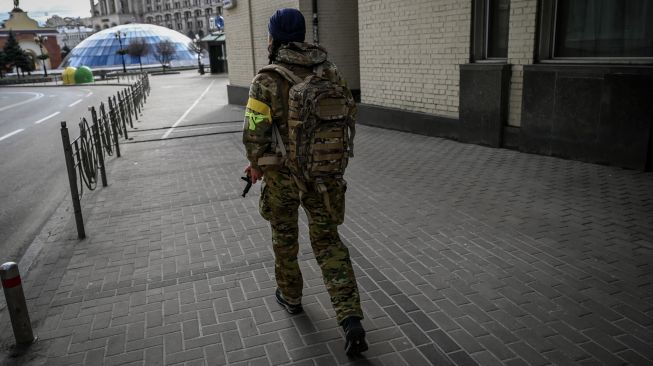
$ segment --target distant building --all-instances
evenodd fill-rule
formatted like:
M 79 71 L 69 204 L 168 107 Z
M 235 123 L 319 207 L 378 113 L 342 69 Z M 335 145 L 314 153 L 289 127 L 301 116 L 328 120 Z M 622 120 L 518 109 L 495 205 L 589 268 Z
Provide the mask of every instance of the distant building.
M 55 15 L 45 20 L 46 27 L 56 28 L 59 33 L 57 36 L 57 42 L 62 49 L 66 46 L 71 49 L 93 33 L 94 33 L 94 29 L 85 26 L 84 19 L 67 17 L 63 18 L 57 15 Z
M 61 49 L 57 42 L 58 32 L 56 28 L 40 27 L 37 21 L 29 17 L 26 12 L 16 7 L 10 13 L 10 18 L 4 23 L 3 28 L 0 28 L 0 48 L 4 47 L 8 37 L 9 31 L 13 31 L 21 48 L 28 53 L 30 57 L 34 62 L 35 69 L 39 69 L 42 64 L 38 57 L 42 53 L 50 56 L 45 62 L 46 67 L 49 69 L 57 68 L 61 62 Z M 42 49 L 34 39 L 38 36 L 47 38 L 42 45 Z
M 66 25 L 70 22 L 65 19 L 69 20 L 73 18 L 65 18 L 61 17 L 58 15 L 53 15 L 53 16 L 47 19 L 45 23 L 45 27 L 55 28 Z
M 89 36 L 94 33 L 94 29 L 90 28 L 81 25 L 79 26 L 66 26 L 56 27 L 59 34 L 57 38 L 59 46 L 62 48 L 66 46 L 71 49 L 73 48 Z
M 210 33 L 210 27 L 211 19 L 222 14 L 222 1 L 218 0 L 98 0 L 90 0 L 92 18 L 90 22 L 92 27 L 97 31 L 122 24 L 137 23 L 147 23 L 166 27 L 175 30 L 192 38 L 197 34 L 203 36 Z

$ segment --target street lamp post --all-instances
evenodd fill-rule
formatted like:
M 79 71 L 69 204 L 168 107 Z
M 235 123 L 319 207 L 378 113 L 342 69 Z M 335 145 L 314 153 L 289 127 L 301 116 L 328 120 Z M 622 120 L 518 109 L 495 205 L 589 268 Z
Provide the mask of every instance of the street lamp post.
M 42 36 L 39 35 L 35 36 L 34 41 L 39 45 L 41 56 L 40 58 L 41 60 L 45 78 L 46 77 L 48 76 L 46 67 L 45 63 L 46 57 L 43 52 L 43 43 L 47 41 L 47 36 Z
M 203 75 L 204 71 L 203 66 L 201 62 L 201 54 L 202 50 L 201 45 L 201 39 L 200 37 L 197 33 L 194 38 L 193 41 L 195 44 L 196 50 L 198 57 L 198 72 Z
M 122 38 L 127 36 L 127 34 L 123 32 L 117 31 L 116 30 L 115 36 L 118 40 L 120 45 L 120 49 L 118 52 L 121 56 L 122 60 L 123 72 L 126 73 L 126 68 L 124 56 L 125 52 L 125 50 L 123 50 L 122 39 Z

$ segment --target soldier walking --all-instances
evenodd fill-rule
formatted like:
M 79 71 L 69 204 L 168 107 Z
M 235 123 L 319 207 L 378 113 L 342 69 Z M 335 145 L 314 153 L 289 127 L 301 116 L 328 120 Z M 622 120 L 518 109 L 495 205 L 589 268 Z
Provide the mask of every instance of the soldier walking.
M 368 349 L 361 323 L 363 317 L 357 285 L 348 250 L 339 237 L 337 226 L 344 222 L 346 182 L 341 175 L 353 150 L 353 136 L 356 108 L 350 91 L 334 64 L 327 60 L 327 53 L 321 46 L 304 43 L 306 29 L 303 15 L 297 9 L 279 9 L 269 19 L 268 47 L 270 64 L 258 73 L 251 84 L 246 111 L 243 139 L 250 164 L 245 171 L 253 184 L 262 179 L 262 190 L 259 206 L 262 217 L 271 223 L 273 249 L 275 254 L 276 300 L 290 315 L 303 312 L 301 304 L 303 281 L 298 262 L 298 207 L 302 206 L 308 217 L 311 244 L 339 323 L 345 332 L 345 351 L 348 356 L 358 355 Z

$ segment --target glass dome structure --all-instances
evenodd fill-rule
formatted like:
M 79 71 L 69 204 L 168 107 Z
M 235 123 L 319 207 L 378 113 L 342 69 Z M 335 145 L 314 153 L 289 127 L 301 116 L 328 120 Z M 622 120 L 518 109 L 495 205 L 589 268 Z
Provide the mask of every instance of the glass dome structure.
M 197 64 L 197 54 L 188 48 L 192 40 L 179 32 L 160 26 L 149 24 L 138 24 L 134 23 L 117 26 L 97 32 L 84 40 L 71 50 L 61 64 L 60 68 L 87 66 L 94 68 L 108 67 L 109 68 L 122 67 L 122 57 L 116 52 L 121 48 L 120 42 L 126 50 L 131 40 L 142 38 L 149 47 L 149 53 L 141 58 L 142 65 L 152 64 L 161 65 L 155 55 L 156 44 L 163 40 L 168 40 L 173 43 L 176 53 L 169 66 L 188 66 Z M 126 53 L 124 57 L 126 66 L 139 65 L 139 59 Z M 116 36 L 118 31 L 122 34 L 120 41 Z

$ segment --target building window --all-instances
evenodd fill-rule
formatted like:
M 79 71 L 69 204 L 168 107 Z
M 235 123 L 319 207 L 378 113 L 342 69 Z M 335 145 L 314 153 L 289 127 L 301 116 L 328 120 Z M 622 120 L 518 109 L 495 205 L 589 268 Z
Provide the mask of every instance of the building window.
M 205 15 L 208 16 L 212 14 L 212 10 L 211 8 L 207 8 L 206 10 L 205 8 Z
M 197 24 L 198 28 L 201 28 L 199 29 L 203 28 L 203 23 L 200 19 L 198 22 L 197 20 Z
M 187 22 L 187 27 L 188 29 L 192 29 L 192 22 Z
M 543 61 L 559 59 L 563 60 L 576 59 L 588 62 L 635 62 L 639 61 L 653 62 L 653 2 L 646 0 L 543 0 L 540 16 L 540 30 L 538 48 L 538 59 Z
M 222 7 L 216 7 L 216 14 L 218 15 L 222 15 Z
M 503 62 L 507 59 L 510 1 L 508 0 L 474 0 L 473 20 L 472 61 L 494 60 Z

